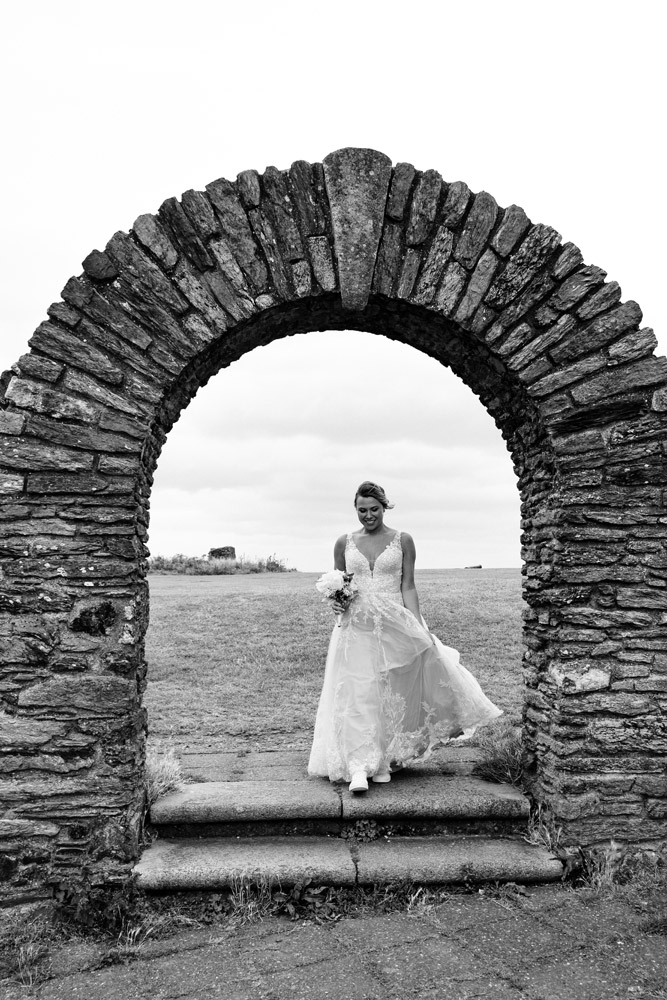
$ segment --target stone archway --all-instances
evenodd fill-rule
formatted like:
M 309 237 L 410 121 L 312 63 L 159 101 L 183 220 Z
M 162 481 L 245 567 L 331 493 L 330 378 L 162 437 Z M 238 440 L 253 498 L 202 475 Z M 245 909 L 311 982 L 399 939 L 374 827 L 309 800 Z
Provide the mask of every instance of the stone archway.
M 620 288 L 547 225 L 533 225 L 520 207 L 499 208 L 491 195 L 391 160 L 373 150 L 341 149 L 314 166 L 299 160 L 288 170 L 244 171 L 234 184 L 223 179 L 167 202 L 84 260 L 84 274 L 71 279 L 30 341 L 30 349 L 2 379 L 0 419 L 0 592 L 2 663 L 0 867 L 11 895 L 49 884 L 124 879 L 137 852 L 143 805 L 144 718 L 147 524 L 152 471 L 169 430 L 196 391 L 215 373 L 254 347 L 293 333 L 346 327 L 382 334 L 416 347 L 455 370 L 493 416 L 511 452 L 521 492 L 526 611 L 524 632 L 526 765 L 532 794 L 549 808 L 570 843 L 591 843 L 611 837 L 636 843 L 664 839 L 667 832 L 667 777 L 662 756 L 667 745 L 667 517 L 664 506 L 667 360 L 653 356 L 655 340 L 635 302 L 620 303 Z

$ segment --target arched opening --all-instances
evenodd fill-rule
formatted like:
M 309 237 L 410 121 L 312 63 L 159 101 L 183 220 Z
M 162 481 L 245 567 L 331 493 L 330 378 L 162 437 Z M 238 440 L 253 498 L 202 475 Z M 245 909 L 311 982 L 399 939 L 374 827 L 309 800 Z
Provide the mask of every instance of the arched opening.
M 522 500 L 525 619 L 523 635 L 527 688 L 524 734 L 526 769 L 534 796 L 549 806 L 570 840 L 587 844 L 610 836 L 637 842 L 664 838 L 667 793 L 661 756 L 664 748 L 666 567 L 664 509 L 667 360 L 654 357 L 655 335 L 640 328 L 641 312 L 634 302 L 620 303 L 620 288 L 547 226 L 532 224 L 517 205 L 502 210 L 490 195 L 390 159 L 372 150 L 345 149 L 314 165 L 298 162 L 287 171 L 246 172 L 169 201 L 84 260 L 84 275 L 70 280 L 31 340 L 31 350 L 2 378 L 0 415 L 2 528 L 0 606 L 5 644 L 0 740 L 14 774 L 0 796 L 8 817 L 3 862 L 11 888 L 88 876 L 100 881 L 125 875 L 136 854 L 143 807 L 147 523 L 152 476 L 166 436 L 199 387 L 246 352 L 294 333 L 350 329 L 379 334 L 419 349 L 459 375 L 495 420 L 512 456 Z
M 217 375 L 199 392 L 169 435 L 160 457 L 152 490 L 149 544 L 152 555 L 202 554 L 215 545 L 234 543 L 238 554 L 255 557 L 276 553 L 300 572 L 281 577 L 179 577 L 150 573 L 151 617 L 147 637 L 148 684 L 146 694 L 149 748 L 176 749 L 184 762 L 201 760 L 198 755 L 252 751 L 308 751 L 331 626 L 331 614 L 320 602 L 313 582 L 331 563 L 334 537 L 355 525 L 349 495 L 359 479 L 377 476 L 398 504 L 390 523 L 410 529 L 417 542 L 420 595 L 425 617 L 442 640 L 454 645 L 495 702 L 517 726 L 522 720 L 519 499 L 511 463 L 498 429 L 473 394 L 455 375 L 412 347 L 355 331 L 332 331 L 284 339 L 248 354 Z M 482 563 L 484 570 L 471 572 L 464 567 Z

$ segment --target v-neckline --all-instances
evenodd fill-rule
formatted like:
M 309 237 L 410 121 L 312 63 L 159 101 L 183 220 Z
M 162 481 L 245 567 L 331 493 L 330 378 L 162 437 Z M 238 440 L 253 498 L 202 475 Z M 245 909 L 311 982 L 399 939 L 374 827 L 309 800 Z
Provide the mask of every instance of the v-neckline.
M 399 532 L 395 531 L 392 537 L 385 547 L 379 552 L 374 561 L 372 567 L 368 558 L 358 546 L 352 532 L 350 535 L 350 539 L 359 553 L 366 561 L 372 577 L 378 560 L 383 553 L 393 544 Z

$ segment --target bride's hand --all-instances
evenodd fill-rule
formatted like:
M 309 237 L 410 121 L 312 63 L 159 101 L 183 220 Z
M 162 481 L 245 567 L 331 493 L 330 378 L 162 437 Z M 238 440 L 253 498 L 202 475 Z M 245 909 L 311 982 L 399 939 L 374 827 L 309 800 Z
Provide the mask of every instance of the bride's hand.
M 342 614 L 345 612 L 347 605 L 341 603 L 335 600 L 332 604 L 332 608 L 335 614 L 338 615 Z

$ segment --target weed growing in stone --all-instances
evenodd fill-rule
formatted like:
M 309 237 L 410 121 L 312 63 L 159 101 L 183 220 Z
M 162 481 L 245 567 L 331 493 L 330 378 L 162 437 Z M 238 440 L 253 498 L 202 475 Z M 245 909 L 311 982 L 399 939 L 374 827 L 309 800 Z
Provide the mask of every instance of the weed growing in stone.
M 172 747 L 159 753 L 155 747 L 149 747 L 146 756 L 145 781 L 148 808 L 161 796 L 179 788 L 183 783 L 183 779 L 180 761 Z
M 527 834 L 523 837 L 529 844 L 545 848 L 555 855 L 559 850 L 562 833 L 562 828 L 555 825 L 553 818 L 548 810 L 539 803 L 532 807 L 529 817 Z
M 509 783 L 516 786 L 521 786 L 523 775 L 521 729 L 514 724 L 511 719 L 504 716 L 496 722 L 483 727 L 476 732 L 471 742 L 482 751 L 484 757 L 473 766 L 473 774 L 485 780 L 497 783 Z

